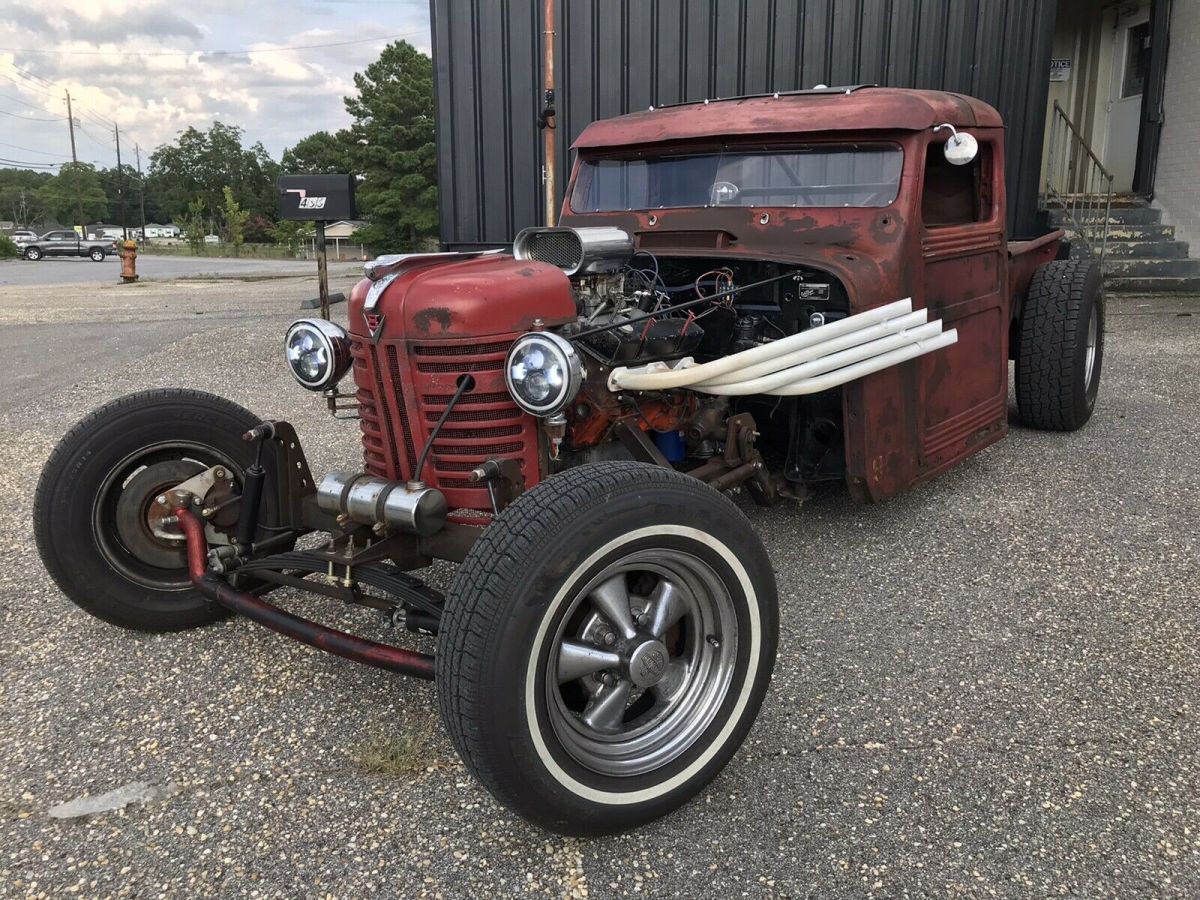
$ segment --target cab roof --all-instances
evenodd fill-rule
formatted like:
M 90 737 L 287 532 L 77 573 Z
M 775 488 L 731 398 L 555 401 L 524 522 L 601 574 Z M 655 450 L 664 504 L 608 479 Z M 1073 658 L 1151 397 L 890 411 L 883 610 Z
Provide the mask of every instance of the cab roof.
M 975 98 L 951 92 L 891 88 L 858 85 L 714 100 L 654 108 L 594 122 L 586 127 L 571 147 L 578 150 L 636 146 L 652 143 L 733 136 L 779 134 L 812 134 L 842 131 L 920 131 L 945 122 L 961 128 L 1003 127 L 1001 117 L 993 107 Z

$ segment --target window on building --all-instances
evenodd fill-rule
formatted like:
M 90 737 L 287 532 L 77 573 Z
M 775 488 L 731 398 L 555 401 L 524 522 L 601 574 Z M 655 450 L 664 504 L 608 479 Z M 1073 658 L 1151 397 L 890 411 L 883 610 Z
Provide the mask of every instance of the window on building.
M 1149 22 L 1145 22 L 1127 29 L 1127 34 L 1121 96 L 1125 98 L 1142 94 L 1149 65 L 1150 49 L 1150 29 Z

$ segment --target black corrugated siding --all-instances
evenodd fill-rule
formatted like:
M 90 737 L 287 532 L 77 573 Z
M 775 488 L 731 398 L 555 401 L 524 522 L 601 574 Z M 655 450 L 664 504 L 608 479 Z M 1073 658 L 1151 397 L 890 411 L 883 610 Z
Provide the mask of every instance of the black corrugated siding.
M 1055 5 L 1051 0 L 653 0 L 557 0 L 557 101 L 561 168 L 559 201 L 569 173 L 569 144 L 590 121 L 654 105 L 813 86 L 864 83 L 958 91 L 982 98 L 997 107 L 1007 124 L 1007 174 L 1010 232 L 1022 236 L 1033 234 Z M 535 122 L 541 103 L 541 0 L 431 0 L 437 97 L 441 238 L 447 246 L 506 243 L 523 227 L 539 223 L 542 204 L 540 133 Z

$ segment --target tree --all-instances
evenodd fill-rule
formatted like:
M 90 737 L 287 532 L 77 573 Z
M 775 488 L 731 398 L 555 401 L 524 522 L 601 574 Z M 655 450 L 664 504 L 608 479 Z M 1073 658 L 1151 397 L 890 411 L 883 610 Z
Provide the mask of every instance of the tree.
M 151 191 L 170 216 L 181 216 L 194 199 L 201 199 L 204 213 L 215 218 L 224 207 L 224 188 L 228 186 L 241 206 L 253 213 L 272 215 L 276 206 L 274 182 L 278 174 L 278 166 L 259 142 L 247 149 L 242 146 L 243 129 L 217 121 L 205 133 L 191 127 L 181 132 L 175 143 L 160 145 L 150 157 L 149 184 Z
M 201 198 L 196 198 L 188 204 L 186 212 L 179 217 L 182 233 L 192 253 L 198 255 L 203 251 L 205 244 L 206 229 L 204 224 L 205 220 L 205 201 Z
M 352 162 L 353 140 L 348 130 L 342 130 L 334 134 L 324 131 L 319 131 L 300 140 L 292 147 L 285 150 L 282 156 L 280 167 L 284 174 L 336 174 L 352 172 L 355 168 Z
M 24 169 L 0 169 L 0 216 L 10 219 L 19 226 L 29 227 L 38 224 L 45 224 L 46 215 L 45 207 L 40 194 L 40 189 L 50 182 L 54 176 L 47 172 L 36 172 Z
M 244 230 L 249 214 L 237 202 L 230 187 L 226 186 L 223 190 L 224 202 L 223 207 L 228 242 L 231 246 L 233 255 L 237 256 L 244 241 Z
M 290 220 L 280 221 L 274 228 L 273 235 L 275 242 L 288 247 L 290 252 L 296 253 L 299 249 L 303 237 L 307 228 L 307 223 Z
M 275 224 L 268 218 L 260 214 L 250 215 L 244 229 L 245 240 L 249 243 L 270 243 L 274 240 Z
M 98 170 L 98 175 L 106 195 L 110 214 L 119 224 L 122 177 L 126 210 L 126 219 L 130 228 L 141 227 L 141 205 L 143 185 L 136 169 L 125 163 L 119 170 L 115 166 Z M 146 222 L 163 222 L 169 218 L 151 191 L 147 190 L 145 199 Z
M 376 251 L 415 249 L 420 237 L 435 233 L 438 222 L 433 97 L 432 60 L 404 40 L 387 45 L 378 60 L 353 77 L 359 95 L 345 99 L 346 109 L 355 120 L 350 129 L 352 161 L 364 177 L 357 190 L 357 200 L 368 221 L 357 236 Z
M 63 223 L 84 224 L 104 219 L 108 212 L 108 203 L 102 184 L 95 168 L 91 165 L 83 163 L 66 163 L 61 166 L 59 173 L 50 179 L 38 189 L 38 197 L 48 215 Z M 77 196 L 82 199 L 84 223 L 78 223 L 79 203 Z

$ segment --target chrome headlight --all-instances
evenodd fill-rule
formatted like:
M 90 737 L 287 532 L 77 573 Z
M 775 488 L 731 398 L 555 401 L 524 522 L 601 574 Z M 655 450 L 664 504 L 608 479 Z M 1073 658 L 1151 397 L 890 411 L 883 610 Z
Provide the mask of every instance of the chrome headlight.
M 289 327 L 285 340 L 285 355 L 292 374 L 301 385 L 309 390 L 320 391 L 332 387 L 345 375 L 351 364 L 349 334 L 340 326 L 326 319 L 299 319 Z
M 581 358 L 571 343 L 557 334 L 546 332 L 532 332 L 519 337 L 511 347 L 506 360 L 505 373 L 507 386 L 516 403 L 525 411 L 538 416 L 550 416 L 559 412 L 572 402 L 580 389 L 585 373 Z

